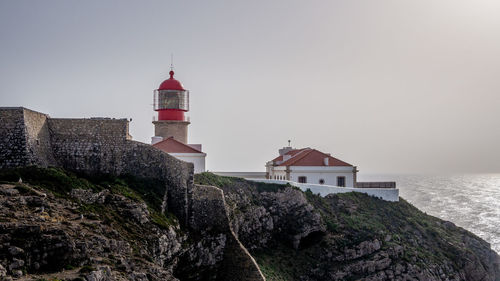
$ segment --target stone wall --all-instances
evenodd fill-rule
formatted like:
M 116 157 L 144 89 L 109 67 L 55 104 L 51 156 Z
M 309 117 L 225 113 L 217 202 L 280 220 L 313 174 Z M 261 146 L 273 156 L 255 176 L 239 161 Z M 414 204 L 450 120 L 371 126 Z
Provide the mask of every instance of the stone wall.
M 26 135 L 24 123 L 24 117 L 23 108 L 19 107 L 17 108 L 0 108 L 0 168 L 7 168 L 28 165 L 29 161 L 26 139 Z
M 45 167 L 56 164 L 52 151 L 50 139 L 50 134 L 47 122 L 49 116 L 45 114 L 27 109 L 23 109 L 26 138 L 26 142 L 31 164 Z
M 60 166 L 64 167 L 71 170 L 86 171 L 94 173 L 98 172 L 114 174 L 120 174 L 124 164 L 121 160 L 127 140 L 128 121 L 125 119 L 54 119 L 50 118 L 48 122 L 51 134 L 51 140 L 54 154 Z
M 58 162 L 58 165 L 67 169 L 92 174 L 100 173 L 117 175 L 128 174 L 138 177 L 157 179 L 165 183 L 165 192 L 163 200 L 163 209 L 167 208 L 175 214 L 183 224 L 187 224 L 188 202 L 190 190 L 193 184 L 193 165 L 179 160 L 149 145 L 130 140 L 128 132 L 128 121 L 124 119 L 112 119 L 94 118 L 92 119 L 48 119 L 51 136 L 51 141 L 54 155 Z
M 52 154 L 49 131 L 46 121 L 48 117 L 46 114 L 41 113 L 20 107 L 5 108 L 0 108 L 0 168 L 6 168 L 31 165 L 37 165 L 45 167 L 55 164 L 55 160 Z

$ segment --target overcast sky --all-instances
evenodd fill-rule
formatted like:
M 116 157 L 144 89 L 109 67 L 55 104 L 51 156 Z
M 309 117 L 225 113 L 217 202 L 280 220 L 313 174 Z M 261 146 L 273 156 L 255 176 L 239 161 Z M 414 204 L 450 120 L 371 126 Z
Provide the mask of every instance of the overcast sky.
M 291 139 L 293 147 L 314 147 L 359 167 L 361 173 L 399 173 L 500 172 L 500 2 L 496 0 L 429 0 L 261 1 L 44 1 L 0 0 L 0 106 L 23 106 L 57 117 L 101 117 L 133 118 L 130 129 L 134 139 L 149 143 L 153 132 L 152 92 L 168 75 L 171 53 L 173 53 L 176 76 L 190 92 L 191 103 L 189 135 L 190 143 L 202 143 L 207 155 L 207 169 L 214 171 L 263 171 L 265 162 L 275 157 L 278 149 Z

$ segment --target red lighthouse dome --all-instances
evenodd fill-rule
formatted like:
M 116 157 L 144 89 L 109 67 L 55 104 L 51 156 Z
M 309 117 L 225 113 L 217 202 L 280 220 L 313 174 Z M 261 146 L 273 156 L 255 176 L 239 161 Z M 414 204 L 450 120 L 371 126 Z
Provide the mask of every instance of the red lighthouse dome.
M 173 78 L 174 74 L 174 71 L 170 70 L 172 71 L 169 72 L 170 78 L 161 83 L 158 90 L 185 90 L 181 82 Z
M 174 71 L 169 71 L 170 78 L 161 83 L 158 89 L 154 91 L 154 110 L 158 112 L 158 120 L 161 121 L 163 120 L 166 121 L 170 120 L 175 121 L 186 121 L 183 113 L 189 111 L 189 93 L 178 80 L 174 79 Z

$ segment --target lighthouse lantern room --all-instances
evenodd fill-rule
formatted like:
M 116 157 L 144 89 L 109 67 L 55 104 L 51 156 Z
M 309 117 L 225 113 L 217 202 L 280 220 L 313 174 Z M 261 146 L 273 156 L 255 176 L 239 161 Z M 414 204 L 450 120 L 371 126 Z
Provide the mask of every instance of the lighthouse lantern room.
M 157 90 L 154 91 L 154 110 L 158 112 L 158 120 L 172 120 L 185 121 L 184 111 L 185 112 L 189 111 L 189 91 L 183 88 L 183 85 L 177 80 L 173 78 L 174 74 L 174 71 L 170 71 L 170 78 L 164 81 Z

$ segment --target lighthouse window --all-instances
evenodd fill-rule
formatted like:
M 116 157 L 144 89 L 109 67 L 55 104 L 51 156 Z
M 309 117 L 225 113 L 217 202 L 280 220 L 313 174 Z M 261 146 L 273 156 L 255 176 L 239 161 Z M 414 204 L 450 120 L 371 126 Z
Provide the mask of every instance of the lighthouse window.
M 301 183 L 307 183 L 307 177 L 303 176 L 299 176 L 298 178 L 298 182 Z
M 319 182 L 319 184 L 324 184 L 325 183 L 324 179 L 320 179 Z

